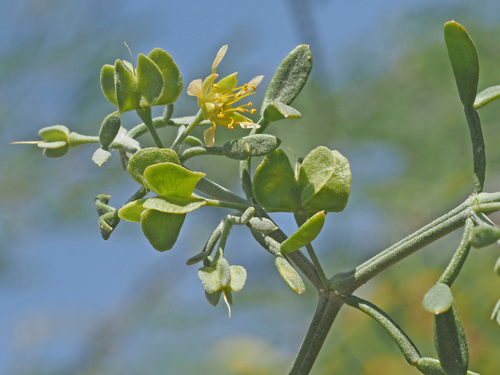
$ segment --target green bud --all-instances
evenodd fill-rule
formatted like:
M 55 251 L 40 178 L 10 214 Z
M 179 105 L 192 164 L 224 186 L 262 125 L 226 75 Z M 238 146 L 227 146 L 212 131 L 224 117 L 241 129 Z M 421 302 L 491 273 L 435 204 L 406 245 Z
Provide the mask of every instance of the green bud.
M 437 283 L 425 295 L 422 303 L 425 310 L 433 314 L 440 314 L 449 310 L 453 304 L 454 299 L 450 289 L 447 284 L 441 283 Z
M 101 146 L 104 150 L 108 150 L 109 147 L 116 137 L 120 129 L 121 125 L 121 119 L 119 114 L 117 111 L 108 115 L 104 120 L 101 125 L 99 135 L 99 139 Z
M 273 232 L 279 228 L 272 220 L 262 217 L 252 217 L 247 224 L 247 226 L 253 230 L 263 233 L 267 234 Z

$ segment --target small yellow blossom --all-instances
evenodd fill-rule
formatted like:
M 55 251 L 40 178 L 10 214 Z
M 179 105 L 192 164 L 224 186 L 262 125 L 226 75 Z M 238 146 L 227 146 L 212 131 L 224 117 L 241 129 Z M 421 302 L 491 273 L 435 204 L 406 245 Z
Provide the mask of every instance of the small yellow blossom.
M 262 80 L 263 76 L 261 75 L 254 78 L 242 86 L 238 87 L 237 83 L 236 72 L 214 83 L 218 76 L 216 69 L 226 53 L 228 46 L 224 45 L 217 54 L 212 66 L 212 73 L 204 81 L 197 79 L 191 82 L 187 90 L 188 95 L 194 96 L 198 98 L 198 104 L 203 112 L 204 118 L 211 121 L 213 125 L 204 132 L 205 141 L 206 145 L 210 147 L 214 145 L 215 141 L 214 137 L 216 125 L 222 126 L 232 129 L 236 126 L 244 128 L 257 128 L 260 126 L 242 114 L 257 112 L 252 108 L 252 102 L 234 107 L 232 105 L 244 98 L 255 93 L 256 88 Z

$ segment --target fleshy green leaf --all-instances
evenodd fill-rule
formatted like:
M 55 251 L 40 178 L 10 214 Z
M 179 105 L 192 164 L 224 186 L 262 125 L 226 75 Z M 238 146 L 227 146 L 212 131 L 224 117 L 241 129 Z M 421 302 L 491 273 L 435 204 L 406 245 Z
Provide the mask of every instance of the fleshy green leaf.
M 220 299 L 221 293 L 222 295 L 222 290 L 220 290 L 216 292 L 211 294 L 205 291 L 205 296 L 211 305 L 216 306 L 217 306 L 218 303 Z
M 499 98 L 500 96 L 500 85 L 496 85 L 498 86 L 493 86 L 486 89 L 477 94 L 476 98 L 475 99 L 474 106 L 477 110 L 478 109 L 484 106 L 494 100 Z
M 287 118 L 297 119 L 301 118 L 301 114 L 299 111 L 292 107 L 280 102 L 270 102 L 264 110 L 263 116 L 267 121 L 271 122 L 276 121 Z
M 443 283 L 438 283 L 431 288 L 426 294 L 423 300 L 423 306 L 425 310 L 433 314 L 440 314 L 450 309 L 453 303 L 453 297 L 449 287 Z
M 153 197 L 146 200 L 143 206 L 144 208 L 157 210 L 162 212 L 171 213 L 178 213 L 176 214 L 186 213 L 190 212 L 206 204 L 206 201 L 200 198 L 196 198 L 192 197 L 190 198 L 168 197 Z
M 269 233 L 273 232 L 278 229 L 278 226 L 271 220 L 266 218 L 260 217 L 252 217 L 247 224 L 247 226 L 251 228 L 253 230 L 264 233 Z
M 134 201 L 130 202 L 126 204 L 118 210 L 118 215 L 121 219 L 132 222 L 140 222 L 141 216 L 142 213 L 145 209 L 143 205 L 148 198 L 144 198 Z
M 138 86 L 141 96 L 140 107 L 148 107 L 153 105 L 160 97 L 164 88 L 163 76 L 158 66 L 148 57 L 142 54 L 139 54 L 137 68 L 137 78 Z
M 317 213 L 312 216 L 303 224 L 292 235 L 282 242 L 280 249 L 281 253 L 284 254 L 294 251 L 308 244 L 314 240 L 320 232 L 323 227 L 325 220 L 325 214 L 323 211 Z
M 308 45 L 300 45 L 293 49 L 282 62 L 276 71 L 268 87 L 262 104 L 261 115 L 263 116 L 265 110 L 270 103 L 275 103 L 279 102 L 288 105 L 292 103 L 295 98 L 300 92 L 304 86 L 307 80 L 312 67 L 312 55 Z
M 323 146 L 319 146 L 308 154 L 299 167 L 299 176 L 298 178 L 301 191 L 301 205 L 309 212 L 317 212 L 323 210 L 327 212 L 339 212 L 344 209 L 348 201 L 352 177 L 348 160 L 337 151 L 332 151 Z
M 94 153 L 92 157 L 92 161 L 99 166 L 101 166 L 106 162 L 108 161 L 111 156 L 111 153 L 108 151 L 101 148 L 98 148 Z
M 300 294 L 305 293 L 305 285 L 301 277 L 289 262 L 285 258 L 281 256 L 277 256 L 275 259 L 275 264 L 281 276 L 286 283 L 295 293 Z
M 454 303 L 450 309 L 440 314 L 434 315 L 434 337 L 436 349 L 441 366 L 446 374 L 461 375 L 467 374 L 469 359 L 467 342 L 464 330 L 455 305 Z
M 246 281 L 247 275 L 246 269 L 241 266 L 230 266 L 229 268 L 231 277 L 230 282 L 229 289 L 234 292 L 240 291 L 244 286 Z
M 450 21 L 445 24 L 444 29 L 445 42 L 447 47 L 449 56 L 459 93 L 460 98 L 464 106 L 473 106 L 476 97 L 479 73 L 479 65 L 477 52 L 473 43 L 466 30 L 461 25 L 454 21 Z
M 54 142 L 58 141 L 67 142 L 68 140 L 68 136 L 70 133 L 69 129 L 66 126 L 62 125 L 56 125 L 52 126 L 43 128 L 39 131 L 39 135 L 45 140 L 49 142 Z
M 176 214 L 164 213 L 156 210 L 146 209 L 141 213 L 141 226 L 144 234 L 154 248 L 159 251 L 165 251 L 171 249 L 177 240 L 185 218 L 185 214 Z
M 223 154 L 230 158 L 238 160 L 244 160 L 251 156 L 263 156 L 268 154 L 278 148 L 281 142 L 277 137 L 267 134 L 256 134 L 254 135 L 247 136 L 240 138 L 231 140 L 225 143 L 222 147 Z
M 191 171 L 181 166 L 170 162 L 155 164 L 146 168 L 144 172 L 144 178 L 150 188 L 156 193 L 161 196 L 169 197 L 169 196 L 185 198 L 191 197 L 195 187 L 199 180 L 205 176 L 205 173 Z
M 476 248 L 480 248 L 488 246 L 497 242 L 500 238 L 500 228 L 489 225 L 481 225 L 473 228 L 470 235 L 469 242 L 472 246 Z
M 105 64 L 101 70 L 100 80 L 101 82 L 101 88 L 104 95 L 113 105 L 118 106 L 116 96 L 115 90 L 114 65 Z
M 144 182 L 144 177 L 143 179 L 145 169 L 151 165 L 168 162 L 174 163 L 179 165 L 181 164 L 178 156 L 173 150 L 167 149 L 161 149 L 154 147 L 141 149 L 137 152 L 130 158 L 128 166 L 128 171 L 133 179 L 142 185 Z
M 107 150 L 116 137 L 120 129 L 121 125 L 121 120 L 120 116 L 118 112 L 114 112 L 105 117 L 102 123 L 99 134 L 99 140 L 103 149 Z
M 257 167 L 253 181 L 253 191 L 257 202 L 269 212 L 276 212 L 280 211 L 287 212 L 294 212 L 300 208 L 299 200 L 300 198 L 297 181 L 296 181 L 293 169 L 286 154 L 281 150 L 275 150 L 264 158 L 261 164 Z
M 67 152 L 69 148 L 69 146 L 67 143 L 64 147 L 54 148 L 45 148 L 43 151 L 43 156 L 50 158 L 56 158 L 64 156 Z
M 178 97 L 182 91 L 183 85 L 182 77 L 177 66 L 170 55 L 165 51 L 159 48 L 155 48 L 147 55 L 159 68 L 163 77 L 164 86 L 162 94 L 155 103 L 155 105 L 165 105 L 173 103 Z
M 120 113 L 123 113 L 131 110 L 135 110 L 140 107 L 139 103 L 140 97 L 136 76 L 128 69 L 123 64 L 119 59 L 115 63 L 114 71 L 115 93 Z

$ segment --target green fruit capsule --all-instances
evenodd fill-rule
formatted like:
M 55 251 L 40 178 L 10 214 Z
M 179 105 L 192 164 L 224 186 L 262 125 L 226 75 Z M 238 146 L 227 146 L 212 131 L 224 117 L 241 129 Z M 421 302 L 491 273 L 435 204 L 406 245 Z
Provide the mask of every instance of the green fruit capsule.
M 120 129 L 121 125 L 121 119 L 119 113 L 116 111 L 106 116 L 102 123 L 99 134 L 99 138 L 101 145 L 104 150 L 108 150 L 109 147 L 116 137 Z

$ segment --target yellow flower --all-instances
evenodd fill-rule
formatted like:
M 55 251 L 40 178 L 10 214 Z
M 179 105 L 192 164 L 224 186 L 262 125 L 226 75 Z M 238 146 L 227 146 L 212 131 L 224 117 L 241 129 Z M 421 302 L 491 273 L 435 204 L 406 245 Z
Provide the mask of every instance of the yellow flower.
M 204 81 L 197 79 L 191 82 L 187 90 L 188 95 L 194 96 L 198 98 L 198 104 L 202 111 L 205 119 L 211 121 L 213 125 L 204 132 L 205 142 L 208 147 L 213 146 L 215 141 L 214 137 L 216 125 L 222 126 L 232 129 L 236 126 L 243 128 L 257 128 L 260 126 L 242 114 L 248 113 L 255 113 L 256 109 L 251 109 L 252 102 L 234 107 L 233 104 L 250 95 L 254 94 L 257 86 L 262 80 L 263 76 L 257 76 L 242 86 L 238 87 L 237 83 L 236 72 L 214 83 L 218 76 L 216 69 L 227 51 L 228 46 L 224 45 L 219 51 L 212 65 L 212 73 Z

